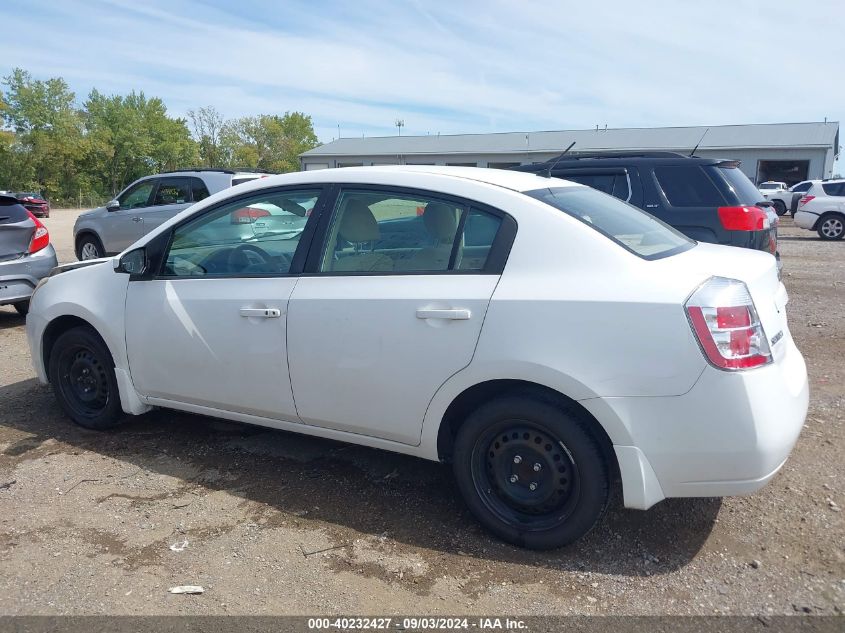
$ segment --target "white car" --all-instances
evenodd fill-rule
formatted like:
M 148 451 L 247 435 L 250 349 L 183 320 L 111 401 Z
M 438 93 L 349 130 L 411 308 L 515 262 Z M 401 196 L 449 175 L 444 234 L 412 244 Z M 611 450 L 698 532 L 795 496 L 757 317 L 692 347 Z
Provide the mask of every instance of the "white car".
M 604 513 L 618 472 L 626 508 L 646 509 L 665 498 L 746 494 L 764 486 L 784 464 L 802 428 L 808 405 L 807 369 L 786 325 L 786 295 L 772 254 L 694 242 L 641 210 L 591 188 L 540 175 L 492 169 L 419 166 L 309 171 L 266 178 L 210 196 L 154 230 L 117 257 L 60 268 L 33 296 L 26 330 L 38 379 L 51 384 L 67 416 L 87 428 L 102 429 L 115 425 L 124 413 L 140 415 L 154 407 L 181 410 L 349 442 L 452 463 L 458 487 L 478 520 L 502 539 L 531 548 L 559 547 L 584 535 Z M 232 232 L 232 212 L 265 206 L 311 210 L 301 232 Z
M 845 235 L 845 178 L 836 180 L 815 181 L 800 200 L 794 218 L 795 224 L 801 228 L 817 231 L 822 240 L 841 240 Z

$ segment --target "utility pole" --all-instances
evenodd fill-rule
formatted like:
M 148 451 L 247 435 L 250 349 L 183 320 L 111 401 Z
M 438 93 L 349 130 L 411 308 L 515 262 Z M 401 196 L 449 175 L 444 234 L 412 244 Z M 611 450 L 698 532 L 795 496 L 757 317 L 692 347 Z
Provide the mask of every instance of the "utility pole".
M 398 129 L 398 135 L 401 136 L 401 128 L 405 125 L 404 120 L 400 119 L 396 119 L 395 121 L 395 125 Z

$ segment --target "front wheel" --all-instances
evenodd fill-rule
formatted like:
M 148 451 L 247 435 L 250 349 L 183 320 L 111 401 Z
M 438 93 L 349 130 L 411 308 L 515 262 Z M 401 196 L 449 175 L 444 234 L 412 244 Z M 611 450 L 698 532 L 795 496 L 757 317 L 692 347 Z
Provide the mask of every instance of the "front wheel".
M 89 429 L 102 430 L 117 425 L 121 416 L 121 409 L 113 362 L 109 351 L 102 339 L 90 328 L 78 327 L 69 330 L 59 336 L 51 349 L 48 368 L 49 376 L 54 392 L 63 410 L 74 422 Z
M 85 235 L 79 239 L 77 246 L 77 256 L 80 261 L 84 261 L 101 258 L 105 256 L 105 252 L 98 239 L 91 235 Z
M 454 472 L 458 486 L 470 510 L 483 526 L 505 541 L 532 549 L 549 549 L 564 546 L 584 536 L 600 519 L 608 504 L 610 483 L 609 469 L 598 441 L 586 422 L 576 414 L 563 410 L 554 404 L 530 397 L 510 396 L 497 399 L 479 407 L 458 430 L 454 450 Z
M 22 316 L 26 316 L 29 310 L 30 300 L 24 300 L 26 301 L 21 301 L 13 304 L 13 306 L 18 313 Z
M 822 240 L 841 240 L 845 235 L 845 217 L 834 213 L 824 215 L 819 219 L 817 227 L 817 232 Z
M 776 212 L 778 216 L 784 216 L 787 211 L 786 205 L 783 201 L 779 200 L 774 200 L 773 204 Z

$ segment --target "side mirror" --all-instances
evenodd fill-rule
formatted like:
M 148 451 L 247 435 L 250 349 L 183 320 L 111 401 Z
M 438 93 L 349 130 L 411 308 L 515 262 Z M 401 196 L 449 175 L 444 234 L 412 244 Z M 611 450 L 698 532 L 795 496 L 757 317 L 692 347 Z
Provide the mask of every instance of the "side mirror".
M 118 210 L 120 207 L 120 203 L 116 200 L 110 200 L 106 205 L 106 209 L 110 212 Z
M 143 248 L 138 248 L 127 253 L 121 256 L 115 268 L 116 271 L 133 275 L 141 275 L 147 270 L 147 261 L 146 250 Z

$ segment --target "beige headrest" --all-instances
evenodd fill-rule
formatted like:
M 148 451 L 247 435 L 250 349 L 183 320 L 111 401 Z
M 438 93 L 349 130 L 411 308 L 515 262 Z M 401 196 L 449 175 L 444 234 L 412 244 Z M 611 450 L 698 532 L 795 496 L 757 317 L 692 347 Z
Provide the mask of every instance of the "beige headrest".
M 339 228 L 340 237 L 348 242 L 357 243 L 375 241 L 381 237 L 378 225 L 372 212 L 362 201 L 355 199 L 350 199 L 346 205 Z
M 439 202 L 429 202 L 426 206 L 423 215 L 423 220 L 426 228 L 430 235 L 437 240 L 453 242 L 457 228 L 457 219 L 455 209 Z

